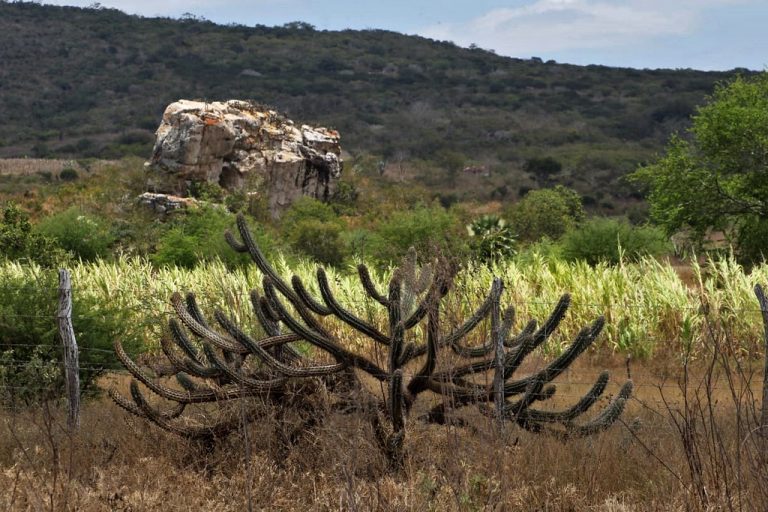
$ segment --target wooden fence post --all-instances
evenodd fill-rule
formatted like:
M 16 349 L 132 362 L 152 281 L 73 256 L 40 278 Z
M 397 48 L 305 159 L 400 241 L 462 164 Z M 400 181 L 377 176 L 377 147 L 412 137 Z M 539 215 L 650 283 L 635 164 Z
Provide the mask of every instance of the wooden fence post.
M 768 301 L 761 286 L 757 284 L 754 289 L 756 295 L 759 303 L 764 327 L 764 371 L 762 391 L 762 401 L 760 423 L 761 435 L 768 437 Z
M 70 432 L 79 427 L 80 396 L 78 350 L 72 323 L 72 300 L 71 279 L 68 269 L 59 269 L 59 305 L 57 315 L 57 322 L 59 335 L 64 348 L 64 369 L 69 408 L 68 421 L 68 427 Z

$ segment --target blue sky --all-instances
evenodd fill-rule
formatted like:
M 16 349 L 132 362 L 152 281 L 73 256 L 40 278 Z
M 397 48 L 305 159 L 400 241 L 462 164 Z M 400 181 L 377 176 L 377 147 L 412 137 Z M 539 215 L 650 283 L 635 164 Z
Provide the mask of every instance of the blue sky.
M 463 46 L 475 44 L 503 55 L 526 58 L 533 56 L 576 64 L 597 64 L 643 68 L 689 68 L 709 70 L 724 70 L 740 67 L 759 70 L 768 69 L 768 0 L 455 0 L 451 1 L 429 0 L 232 0 L 214 1 L 206 0 L 103 0 L 101 4 L 134 14 L 177 17 L 187 12 L 221 23 L 279 25 L 291 21 L 306 21 L 323 30 L 378 28 L 452 41 Z M 45 0 L 46 4 L 88 6 L 92 1 Z

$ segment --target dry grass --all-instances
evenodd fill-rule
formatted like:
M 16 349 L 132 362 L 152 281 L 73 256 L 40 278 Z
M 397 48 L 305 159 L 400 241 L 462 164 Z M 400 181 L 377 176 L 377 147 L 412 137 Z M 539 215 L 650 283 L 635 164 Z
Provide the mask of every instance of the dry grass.
M 466 414 L 474 428 L 426 425 L 412 419 L 405 442 L 409 455 L 403 474 L 391 474 L 375 446 L 368 424 L 349 416 L 333 415 L 318 429 L 307 434 L 287 453 L 277 439 L 278 422 L 269 418 L 250 426 L 247 447 L 240 431 L 209 452 L 167 434 L 123 412 L 105 398 L 86 404 L 79 433 L 71 437 L 64 431 L 64 410 L 43 408 L 6 414 L 0 425 L 0 509 L 9 510 L 246 510 L 250 498 L 254 510 L 584 510 L 607 511 L 650 510 L 764 510 L 767 503 L 760 487 L 765 474 L 755 470 L 747 456 L 749 447 L 736 423 L 738 413 L 723 371 L 706 372 L 704 366 L 687 374 L 693 384 L 711 374 L 717 380 L 707 403 L 713 407 L 711 421 L 693 427 L 693 437 L 703 444 L 715 430 L 723 437 L 718 440 L 729 459 L 700 457 L 707 499 L 703 504 L 679 433 L 671 419 L 687 405 L 676 381 L 658 375 L 670 373 L 652 367 L 632 369 L 637 391 L 621 422 L 600 436 L 566 443 L 513 429 L 502 439 L 488 419 L 470 410 Z M 561 379 L 558 393 L 565 401 L 584 391 L 598 370 L 586 363 Z M 128 379 L 114 375 L 110 377 L 123 390 Z M 756 388 L 761 383 L 744 379 L 741 384 Z M 613 375 L 626 371 L 623 365 L 615 365 Z

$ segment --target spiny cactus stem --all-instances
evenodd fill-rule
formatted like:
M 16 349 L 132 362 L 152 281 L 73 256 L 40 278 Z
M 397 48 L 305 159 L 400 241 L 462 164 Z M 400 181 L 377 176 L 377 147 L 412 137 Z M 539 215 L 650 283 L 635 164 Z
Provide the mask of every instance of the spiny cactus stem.
M 309 309 L 313 312 L 322 316 L 327 316 L 332 314 L 332 311 L 312 297 L 304 285 L 299 276 L 295 275 L 291 279 L 291 283 L 296 294 L 307 307 Z
M 331 289 L 324 269 L 320 268 L 317 272 L 317 278 L 322 297 L 329 310 L 338 318 L 349 325 L 354 329 L 364 334 L 375 341 L 386 345 L 390 344 L 387 336 L 374 327 L 374 326 L 353 314 L 348 310 L 342 307 L 333 294 Z
M 388 299 L 378 291 L 370 275 L 368 268 L 364 264 L 360 264 L 357 268 L 359 277 L 364 290 L 368 295 L 380 304 L 386 307 L 388 306 Z
M 498 284 L 499 292 L 495 299 L 491 308 L 491 338 L 495 346 L 495 352 L 494 363 L 495 369 L 493 381 L 495 411 L 499 424 L 500 431 L 504 430 L 504 406 L 505 402 L 504 389 L 505 358 L 504 347 L 504 332 L 500 317 L 500 298 L 503 287 L 503 282 L 498 278 L 494 280 L 494 285 Z

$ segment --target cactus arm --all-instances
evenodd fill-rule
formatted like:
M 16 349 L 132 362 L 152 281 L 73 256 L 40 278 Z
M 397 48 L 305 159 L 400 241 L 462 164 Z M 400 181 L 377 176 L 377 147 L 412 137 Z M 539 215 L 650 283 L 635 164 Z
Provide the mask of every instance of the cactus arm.
M 609 373 L 604 370 L 600 375 L 589 391 L 575 404 L 571 407 L 562 411 L 540 411 L 533 409 L 526 410 L 522 415 L 521 420 L 536 423 L 565 423 L 573 421 L 574 419 L 588 411 L 597 401 L 604 392 L 606 388 L 609 378 Z
M 426 295 L 414 311 L 404 323 L 406 330 L 413 329 L 426 315 L 433 303 L 437 303 L 446 295 L 449 289 L 449 283 L 450 279 L 437 274 L 433 278 L 432 282 Z
M 401 294 L 401 281 L 399 276 L 394 276 L 390 282 L 388 294 L 388 314 L 390 338 L 387 344 L 389 347 L 389 372 L 392 374 L 399 369 L 399 362 L 402 354 L 405 328 L 401 320 L 402 297 Z
M 357 268 L 360 281 L 366 294 L 380 304 L 386 307 L 388 305 L 387 298 L 378 291 L 371 278 L 370 273 L 366 265 L 360 264 Z
M 162 385 L 152 379 L 143 372 L 130 358 L 124 350 L 119 340 L 115 340 L 114 345 L 115 352 L 118 358 L 130 373 L 139 381 L 146 386 L 153 392 L 163 398 L 180 403 L 200 403 L 218 400 L 230 400 L 252 395 L 253 393 L 241 389 L 227 388 L 224 387 L 216 389 L 212 388 L 202 388 L 198 391 L 193 392 L 176 390 Z
M 202 360 L 197 349 L 189 339 L 179 323 L 175 318 L 171 318 L 168 323 L 171 334 L 175 343 L 194 361 L 202 365 Z
M 348 351 L 327 337 L 309 328 L 289 315 L 285 307 L 277 296 L 274 288 L 267 283 L 265 291 L 272 304 L 272 306 L 281 319 L 289 328 L 303 339 L 313 345 L 329 353 L 346 365 L 352 366 L 366 372 L 377 380 L 384 381 L 388 379 L 388 373 L 363 357 Z
M 222 372 L 215 368 L 211 368 L 192 360 L 182 358 L 176 354 L 172 347 L 172 343 L 168 336 L 162 336 L 160 339 L 161 349 L 170 362 L 177 370 L 186 372 L 200 378 L 217 378 L 221 376 Z
M 423 365 L 410 381 L 407 386 L 407 391 L 411 398 L 410 403 L 420 393 L 427 389 L 427 385 L 426 381 L 432 377 L 437 364 L 437 348 L 439 337 L 439 303 L 435 302 L 430 307 L 428 311 L 426 358 Z
M 224 336 L 199 323 L 195 317 L 184 307 L 184 303 L 179 293 L 173 293 L 171 300 L 172 306 L 179 318 L 186 327 L 196 335 L 224 350 L 235 353 L 244 354 L 248 352 L 246 348 L 238 344 L 232 339 Z
M 588 422 L 580 425 L 566 425 L 569 435 L 577 437 L 583 437 L 595 434 L 605 430 L 609 427 L 617 420 L 624 410 L 626 403 L 631 396 L 633 389 L 633 385 L 632 381 L 627 381 L 610 404 L 603 409 L 600 414 Z
M 535 375 L 524 378 L 517 381 L 507 383 L 505 386 L 505 392 L 507 396 L 523 392 L 531 381 L 535 379 L 540 379 L 546 382 L 550 382 L 557 377 L 571 365 L 581 353 L 583 353 L 592 343 L 602 330 L 605 322 L 604 317 L 600 316 L 591 326 L 582 329 L 570 346 L 557 358 L 544 369 Z
M 221 360 L 209 344 L 205 344 L 204 349 L 207 357 L 211 363 L 223 372 L 236 383 L 256 391 L 265 392 L 271 391 L 279 388 L 283 388 L 287 380 L 286 378 L 279 378 L 263 380 L 249 377 L 231 367 L 222 358 Z
M 297 368 L 284 364 L 278 360 L 257 342 L 241 331 L 228 319 L 218 310 L 215 314 L 217 320 L 235 339 L 266 364 L 274 370 L 291 377 L 306 377 L 326 375 L 339 372 L 346 367 L 346 364 L 341 363 L 303 368 Z M 205 354 L 209 355 L 208 350 Z
M 336 317 L 356 330 L 362 333 L 377 342 L 385 345 L 389 345 L 390 341 L 388 337 L 373 326 L 341 306 L 336 299 L 331 289 L 324 269 L 320 268 L 317 271 L 317 278 L 322 297 L 327 307 Z
M 304 285 L 300 278 L 296 275 L 294 275 L 291 280 L 292 286 L 297 296 L 309 310 L 322 316 L 327 316 L 333 314 L 332 310 L 322 304 L 315 299 L 311 295 Z
M 192 426 L 180 425 L 170 421 L 155 409 L 151 407 L 139 390 L 138 383 L 133 379 L 130 387 L 132 397 L 138 409 L 143 413 L 142 415 L 163 429 L 180 436 L 191 439 L 210 439 L 223 436 L 240 426 L 243 421 L 250 421 L 255 417 L 256 411 L 251 411 L 249 417 L 240 417 L 236 416 L 226 421 L 222 421 L 210 426 Z
M 465 323 L 443 339 L 440 345 L 447 345 L 451 347 L 454 352 L 464 357 L 480 357 L 489 354 L 494 348 L 492 340 L 479 348 L 470 348 L 459 345 L 458 341 L 463 338 L 477 326 L 484 319 L 488 316 L 495 301 L 499 299 L 502 289 L 500 281 L 494 281 L 489 294 L 481 305 L 469 319 Z
M 133 402 L 124 397 L 113 387 L 108 390 L 109 397 L 119 406 L 128 412 L 137 416 L 146 417 L 142 410 Z M 178 403 L 171 409 L 167 411 L 157 411 L 157 414 L 161 417 L 167 419 L 174 419 L 183 414 L 187 404 L 182 403 Z

